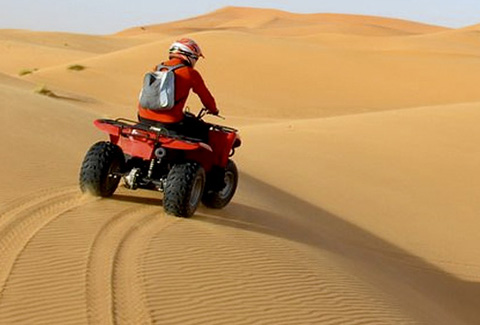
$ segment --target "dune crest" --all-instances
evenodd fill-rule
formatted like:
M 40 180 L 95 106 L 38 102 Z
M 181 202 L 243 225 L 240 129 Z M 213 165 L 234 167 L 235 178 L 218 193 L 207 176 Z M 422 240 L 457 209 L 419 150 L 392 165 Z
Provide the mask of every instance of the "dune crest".
M 219 30 L 232 29 L 247 32 L 260 33 L 272 36 L 295 36 L 306 35 L 319 32 L 379 36 L 406 35 L 432 33 L 447 30 L 447 28 L 397 19 L 380 17 L 342 14 L 296 14 L 278 10 L 243 7 L 226 7 L 208 14 L 172 23 L 138 27 L 120 32 L 116 35 L 135 35 L 147 33 L 160 33 L 174 35 L 209 30 Z

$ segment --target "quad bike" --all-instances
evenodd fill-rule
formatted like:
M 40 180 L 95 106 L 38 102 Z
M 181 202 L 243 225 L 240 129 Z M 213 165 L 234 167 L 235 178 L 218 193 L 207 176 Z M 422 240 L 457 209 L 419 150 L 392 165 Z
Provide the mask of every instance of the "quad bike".
M 222 208 L 230 202 L 236 190 L 238 179 L 236 164 L 230 158 L 242 143 L 236 129 L 208 123 L 208 144 L 197 139 L 175 134 L 164 128 L 120 118 L 115 120 L 99 119 L 94 122 L 96 127 L 109 134 L 110 141 L 101 141 L 93 145 L 86 154 L 80 170 L 80 187 L 83 192 L 89 192 L 95 196 L 108 197 L 113 195 L 122 178 L 126 188 L 134 190 L 138 188 L 147 189 L 163 192 L 163 206 L 166 213 L 180 217 L 191 217 L 201 201 L 206 207 L 218 209 Z M 207 109 L 202 109 L 197 116 L 187 112 L 190 116 L 201 120 L 207 113 Z

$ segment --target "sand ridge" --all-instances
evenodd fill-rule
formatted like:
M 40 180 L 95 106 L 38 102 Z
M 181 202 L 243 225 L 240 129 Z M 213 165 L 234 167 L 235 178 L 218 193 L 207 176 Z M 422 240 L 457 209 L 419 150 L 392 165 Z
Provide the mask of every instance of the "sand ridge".
M 330 14 L 295 14 L 279 10 L 265 9 L 257 9 L 245 7 L 226 7 L 209 14 L 176 22 L 157 25 L 136 27 L 121 32 L 117 35 L 133 35 L 155 33 L 164 33 L 176 35 L 207 30 L 231 30 L 250 31 L 254 34 L 267 34 L 273 36 L 296 36 L 314 33 L 319 31 L 376 36 L 391 35 L 402 35 L 430 33 L 447 30 L 447 28 L 418 23 L 404 20 L 370 16 Z
M 228 7 L 209 14 L 177 22 L 134 28 L 107 36 L 0 30 L 0 47 L 7 50 L 0 66 L 0 123 L 2 174 L 0 191 L 0 324 L 393 324 L 475 324 L 479 317 L 480 296 L 477 222 L 480 156 L 478 148 L 480 114 L 478 26 L 454 29 L 389 18 L 330 14 L 301 15 L 274 10 Z M 221 211 L 200 208 L 192 219 L 178 219 L 163 214 L 161 193 L 120 189 L 111 199 L 98 199 L 80 193 L 77 183 L 79 166 L 88 147 L 107 137 L 93 127 L 92 121 L 100 116 L 135 118 L 135 105 L 143 73 L 162 60 L 172 40 L 183 34 L 196 38 L 207 56 L 197 66 L 216 97 L 227 124 L 240 128 L 243 144 L 234 158 L 241 172 L 239 188 L 232 203 Z M 57 96 L 47 97 L 33 91 L 41 84 Z M 201 106 L 194 97 L 187 104 L 194 110 Z M 19 69 L 39 69 L 19 77 Z M 82 65 L 84 70 L 70 70 L 71 65 Z

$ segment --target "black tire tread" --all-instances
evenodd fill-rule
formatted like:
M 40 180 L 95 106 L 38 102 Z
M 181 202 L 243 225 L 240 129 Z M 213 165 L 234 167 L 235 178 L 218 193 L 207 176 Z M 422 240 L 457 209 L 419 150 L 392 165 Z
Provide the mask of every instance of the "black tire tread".
M 164 209 L 166 213 L 174 216 L 188 218 L 192 216 L 198 205 L 192 208 L 189 203 L 191 193 L 194 182 L 199 173 L 203 178 L 203 182 L 205 185 L 205 173 L 202 167 L 197 162 L 188 162 L 174 165 L 167 176 L 163 202 Z
M 216 209 L 220 209 L 226 206 L 231 200 L 235 194 L 238 182 L 238 171 L 236 166 L 234 162 L 229 159 L 227 164 L 226 171 L 231 171 L 234 175 L 234 185 L 232 190 L 227 197 L 224 198 L 220 197 L 219 192 L 221 191 L 210 189 L 208 187 L 208 182 L 206 188 L 202 197 L 202 202 L 206 207 Z
M 114 193 L 118 185 L 120 178 L 115 182 L 107 184 L 108 171 L 113 163 L 118 163 L 121 169 L 124 167 L 125 161 L 123 153 L 120 147 L 110 142 L 105 141 L 101 141 L 94 144 L 88 151 L 85 156 L 80 172 L 80 187 L 83 192 L 90 192 L 93 196 L 109 197 Z

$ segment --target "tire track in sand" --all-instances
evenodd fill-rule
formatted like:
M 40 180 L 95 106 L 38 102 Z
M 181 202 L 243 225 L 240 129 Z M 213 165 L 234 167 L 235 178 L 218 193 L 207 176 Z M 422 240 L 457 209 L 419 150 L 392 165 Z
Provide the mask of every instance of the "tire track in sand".
M 98 232 L 92 245 L 88 262 L 86 283 L 87 289 L 87 312 L 89 323 L 94 324 L 151 324 L 152 320 L 146 304 L 144 289 L 144 282 L 138 269 L 149 241 L 153 235 L 177 222 L 177 218 L 165 217 L 160 207 L 144 207 L 142 208 L 131 208 L 116 215 Z
M 52 188 L 42 189 L 26 195 L 17 198 L 5 204 L 0 210 L 0 231 L 9 223 L 16 217 L 16 214 L 33 206 L 41 203 L 49 199 L 54 198 L 62 194 L 78 192 L 77 187 L 67 187 L 63 188 Z
M 86 196 L 82 196 L 76 188 L 70 187 L 56 190 L 44 190 L 38 193 L 20 198 L 7 205 L 0 216 L 0 259 L 2 263 L 0 270 L 0 301 L 2 297 L 10 275 L 18 258 L 35 234 L 49 223 L 68 211 L 85 203 L 93 199 Z
M 117 214 L 107 223 L 103 226 L 97 234 L 90 250 L 87 267 L 86 289 L 87 295 L 87 315 L 90 324 L 115 324 L 113 300 L 112 275 L 118 248 L 125 237 L 130 231 L 141 219 L 158 211 L 158 208 L 148 207 L 131 208 Z
M 143 279 L 140 273 L 136 272 L 136 262 L 143 259 L 145 243 L 154 234 L 176 221 L 173 217 L 165 217 L 161 207 L 113 199 L 101 200 L 85 198 L 88 203 L 61 213 L 56 208 L 57 216 L 39 228 L 25 244 L 15 262 L 1 298 L 0 311 L 0 323 L 36 324 L 49 323 L 50 316 L 55 314 L 55 321 L 64 324 L 76 324 L 95 323 L 108 324 L 122 323 L 133 324 L 150 323 L 147 310 L 144 306 Z M 41 207 L 42 203 L 47 209 L 50 205 L 39 198 L 37 204 L 27 204 L 28 199 L 22 202 L 33 210 Z M 25 211 L 25 207 L 13 211 L 14 205 L 7 209 L 13 216 L 7 217 L 13 222 L 21 211 Z M 51 211 L 36 214 L 52 216 Z M 58 202 L 58 197 L 52 194 L 52 200 Z
M 120 244 L 115 257 L 114 267 L 112 277 L 113 301 L 113 311 L 115 324 L 151 324 L 152 320 L 146 303 L 145 282 L 141 267 L 144 256 L 151 238 L 156 234 L 175 224 L 181 220 L 175 217 L 171 217 L 154 215 L 151 215 L 141 220 L 137 226 L 131 229 Z

